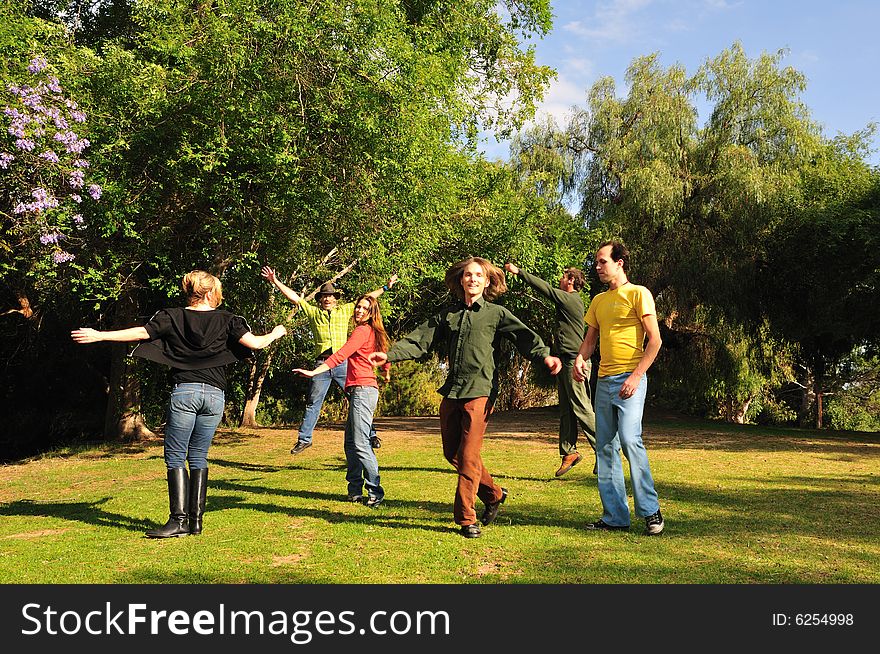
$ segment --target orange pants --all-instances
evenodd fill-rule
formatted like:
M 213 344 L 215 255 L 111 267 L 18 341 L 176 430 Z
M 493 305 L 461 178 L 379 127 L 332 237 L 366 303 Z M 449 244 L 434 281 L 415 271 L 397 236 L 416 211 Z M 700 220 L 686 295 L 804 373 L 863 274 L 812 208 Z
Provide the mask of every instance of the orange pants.
M 487 405 L 487 396 L 463 400 L 443 398 L 439 409 L 440 425 L 444 457 L 451 463 L 458 473 L 458 479 L 454 507 L 454 520 L 461 526 L 475 524 L 477 520 L 475 501 L 478 496 L 484 503 L 497 502 L 502 498 L 502 489 L 494 481 L 482 462 L 481 449 L 491 407 Z

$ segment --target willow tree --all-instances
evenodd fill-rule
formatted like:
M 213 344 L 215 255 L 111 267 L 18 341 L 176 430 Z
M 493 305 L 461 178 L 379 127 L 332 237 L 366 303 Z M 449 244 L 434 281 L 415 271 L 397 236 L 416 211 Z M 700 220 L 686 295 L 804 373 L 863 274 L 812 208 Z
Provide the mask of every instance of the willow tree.
M 587 106 L 578 108 L 565 130 L 539 129 L 527 136 L 520 147 L 528 153 L 547 151 L 537 162 L 547 171 L 556 170 L 558 192 L 573 195 L 579 203 L 579 217 L 592 232 L 594 242 L 613 236 L 624 239 L 633 251 L 634 279 L 654 289 L 667 337 L 663 357 L 683 356 L 682 366 L 704 361 L 703 375 L 683 373 L 673 384 L 691 384 L 692 401 L 699 397 L 729 419 L 738 420 L 758 409 L 770 388 L 793 376 L 793 333 L 779 329 L 778 315 L 768 311 L 762 290 L 774 277 L 777 239 L 794 206 L 804 198 L 804 173 L 823 152 L 828 142 L 801 99 L 807 81 L 799 71 L 783 65 L 784 51 L 749 59 L 738 43 L 708 61 L 690 76 L 681 65 L 661 66 L 657 55 L 636 58 L 626 72 L 626 95 L 619 95 L 613 78 L 601 78 L 589 91 Z M 749 365 L 713 366 L 712 361 L 727 358 Z M 700 116 L 698 106 L 708 106 L 707 116 Z M 698 349 L 709 354 L 703 357 L 692 356 Z

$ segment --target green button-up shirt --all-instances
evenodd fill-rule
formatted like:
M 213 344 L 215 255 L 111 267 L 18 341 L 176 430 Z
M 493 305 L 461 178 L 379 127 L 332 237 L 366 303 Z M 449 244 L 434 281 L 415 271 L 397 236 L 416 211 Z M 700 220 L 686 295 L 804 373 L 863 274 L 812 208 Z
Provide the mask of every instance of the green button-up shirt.
M 555 305 L 556 309 L 556 325 L 553 332 L 554 344 L 554 353 L 569 358 L 575 357 L 583 341 L 586 329 L 585 322 L 585 304 L 579 292 L 567 292 L 550 284 L 544 280 L 528 273 L 520 269 L 518 276 Z
M 432 350 L 448 358 L 449 371 L 445 384 L 437 391 L 443 396 L 452 399 L 469 399 L 486 396 L 493 400 L 497 393 L 496 369 L 501 337 L 510 340 L 523 356 L 535 362 L 541 362 L 551 353 L 539 336 L 525 325 L 506 308 L 490 303 L 481 297 L 469 307 L 461 301 L 442 310 L 392 346 L 388 354 L 389 362 L 426 358 Z
M 312 330 L 315 343 L 315 356 L 329 349 L 335 352 L 347 341 L 355 306 L 354 302 L 337 305 L 332 311 L 327 311 L 304 300 L 299 302 L 299 306 L 308 319 Z

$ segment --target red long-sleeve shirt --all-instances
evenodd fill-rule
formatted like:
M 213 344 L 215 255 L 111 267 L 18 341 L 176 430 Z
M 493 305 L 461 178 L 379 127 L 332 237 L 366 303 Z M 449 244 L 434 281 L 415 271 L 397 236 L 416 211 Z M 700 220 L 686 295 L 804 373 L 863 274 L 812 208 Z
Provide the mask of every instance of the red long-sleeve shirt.
M 372 327 L 366 324 L 357 326 L 343 346 L 327 359 L 324 363 L 332 369 L 348 359 L 348 365 L 345 384 L 346 388 L 353 386 L 371 386 L 378 387 L 378 383 L 372 366 L 366 358 L 376 350 L 375 337 Z M 383 364 L 383 370 L 390 368 L 390 364 Z

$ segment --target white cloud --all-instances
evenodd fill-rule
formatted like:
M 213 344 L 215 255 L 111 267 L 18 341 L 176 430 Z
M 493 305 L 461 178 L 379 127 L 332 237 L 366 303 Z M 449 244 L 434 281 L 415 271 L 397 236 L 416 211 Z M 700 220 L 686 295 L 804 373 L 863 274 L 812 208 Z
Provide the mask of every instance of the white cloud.
M 572 107 L 576 105 L 585 105 L 587 88 L 561 74 L 551 83 L 543 102 L 536 111 L 536 120 L 540 121 L 544 116 L 551 116 L 559 126 L 564 124 L 571 112 Z
M 585 58 L 575 57 L 574 58 L 564 59 L 562 65 L 565 69 L 573 71 L 581 76 L 588 77 L 592 77 L 594 73 L 594 63 L 590 60 Z
M 585 38 L 623 43 L 629 42 L 638 37 L 639 31 L 637 24 L 632 18 L 633 15 L 651 4 L 655 0 L 613 0 L 597 5 L 594 16 L 589 22 L 573 21 L 563 26 L 564 30 Z

